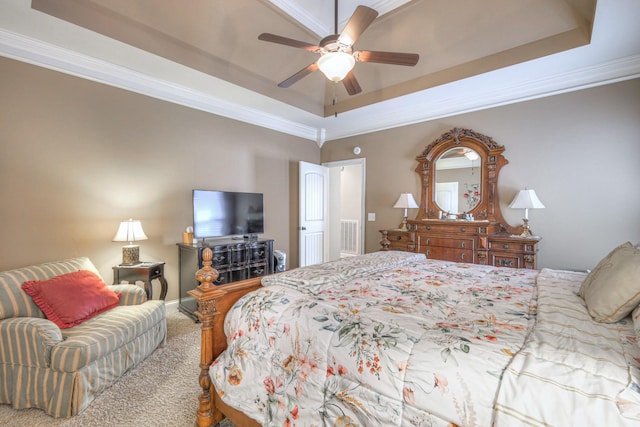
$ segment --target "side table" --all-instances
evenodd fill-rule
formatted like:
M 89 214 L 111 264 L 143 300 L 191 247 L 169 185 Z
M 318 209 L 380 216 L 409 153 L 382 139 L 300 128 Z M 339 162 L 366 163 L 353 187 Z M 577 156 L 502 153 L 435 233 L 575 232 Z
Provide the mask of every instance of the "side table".
M 119 284 L 125 281 L 134 285 L 136 281 L 143 281 L 144 287 L 148 299 L 152 299 L 153 291 L 151 281 L 157 278 L 161 285 L 161 290 L 160 299 L 164 300 L 166 296 L 168 285 L 164 275 L 164 262 L 143 262 L 133 265 L 120 265 L 112 267 L 114 275 L 114 280 L 113 284 Z

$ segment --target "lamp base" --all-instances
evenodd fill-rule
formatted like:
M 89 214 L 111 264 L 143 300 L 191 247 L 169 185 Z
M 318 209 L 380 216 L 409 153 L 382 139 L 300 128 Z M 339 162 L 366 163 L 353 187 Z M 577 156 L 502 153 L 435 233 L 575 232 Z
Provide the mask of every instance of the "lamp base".
M 403 220 L 399 227 L 399 230 L 402 231 L 408 231 L 407 224 L 407 216 L 403 217 Z
M 121 265 L 134 265 L 140 263 L 139 258 L 139 245 L 128 245 L 123 247 L 123 256 Z
M 528 224 L 528 219 L 524 218 L 526 219 L 523 219 L 523 231 L 520 235 L 520 237 L 531 237 L 532 235 L 531 231 Z

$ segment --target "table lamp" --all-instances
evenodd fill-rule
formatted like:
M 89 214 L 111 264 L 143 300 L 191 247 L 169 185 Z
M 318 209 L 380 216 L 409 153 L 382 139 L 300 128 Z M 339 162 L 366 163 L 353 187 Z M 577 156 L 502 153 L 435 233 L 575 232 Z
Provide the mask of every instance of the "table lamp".
M 404 215 L 403 220 L 399 228 L 402 231 L 407 231 L 407 222 L 408 208 L 419 208 L 412 194 L 410 193 L 401 193 L 401 194 L 396 202 L 393 207 L 396 208 L 404 208 Z
M 134 265 L 140 263 L 139 258 L 139 246 L 133 244 L 133 242 L 148 239 L 141 226 L 141 222 L 138 220 L 134 220 L 130 218 L 130 219 L 121 222 L 115 236 L 112 241 L 117 242 L 128 242 L 128 245 L 123 246 L 123 257 L 121 265 Z
M 528 209 L 534 209 L 545 208 L 545 207 L 536 194 L 534 190 L 525 188 L 524 190 L 520 190 L 509 206 L 510 208 L 521 209 L 525 209 L 525 214 L 523 220 L 523 231 L 520 237 L 530 237 L 532 234 L 528 224 Z

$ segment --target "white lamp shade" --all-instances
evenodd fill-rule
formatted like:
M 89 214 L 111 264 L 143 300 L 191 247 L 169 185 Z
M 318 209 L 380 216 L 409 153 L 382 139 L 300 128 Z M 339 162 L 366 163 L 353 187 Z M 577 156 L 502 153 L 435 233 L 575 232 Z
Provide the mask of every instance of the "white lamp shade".
M 346 76 L 353 68 L 355 64 L 355 60 L 353 56 L 345 52 L 329 52 L 320 57 L 317 62 L 319 68 L 328 79 L 337 82 L 343 80 Z
M 418 208 L 418 206 L 412 194 L 413 193 L 402 193 L 396 202 L 393 207 L 396 208 Z
M 536 209 L 545 208 L 545 207 L 536 194 L 534 190 L 530 189 L 523 189 L 525 190 L 520 190 L 509 206 L 510 208 L 523 209 Z
M 135 220 L 129 219 L 129 220 L 121 222 L 117 231 L 113 239 L 114 242 L 128 242 L 130 243 L 136 241 L 144 240 L 148 239 L 143 230 L 141 226 L 141 222 L 139 220 Z

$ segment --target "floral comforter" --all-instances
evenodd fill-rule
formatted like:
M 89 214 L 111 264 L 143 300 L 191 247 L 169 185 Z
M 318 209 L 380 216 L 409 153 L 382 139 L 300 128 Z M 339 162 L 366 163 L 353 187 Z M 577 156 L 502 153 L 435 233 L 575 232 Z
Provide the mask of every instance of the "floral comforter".
M 462 426 L 491 426 L 493 418 L 493 408 L 502 373 L 516 352 L 521 348 L 534 321 L 537 270 L 519 270 L 428 260 L 423 255 L 400 252 L 380 252 L 273 275 L 263 281 L 264 287 L 241 298 L 228 314 L 225 325 L 229 347 L 210 367 L 210 375 L 222 400 L 266 426 L 440 426 L 452 422 Z
M 584 300 L 577 294 L 586 273 L 543 269 L 537 279 L 538 305 L 536 324 L 522 349 L 517 354 L 504 372 L 496 402 L 494 421 L 496 426 L 512 426 L 525 425 L 535 427 L 564 426 L 568 425 L 586 427 L 616 426 L 623 427 L 640 426 L 640 349 L 637 343 L 637 333 L 634 329 L 634 321 L 630 316 L 614 324 L 594 322 L 588 312 Z M 640 312 L 640 307 L 634 311 L 634 319 Z

